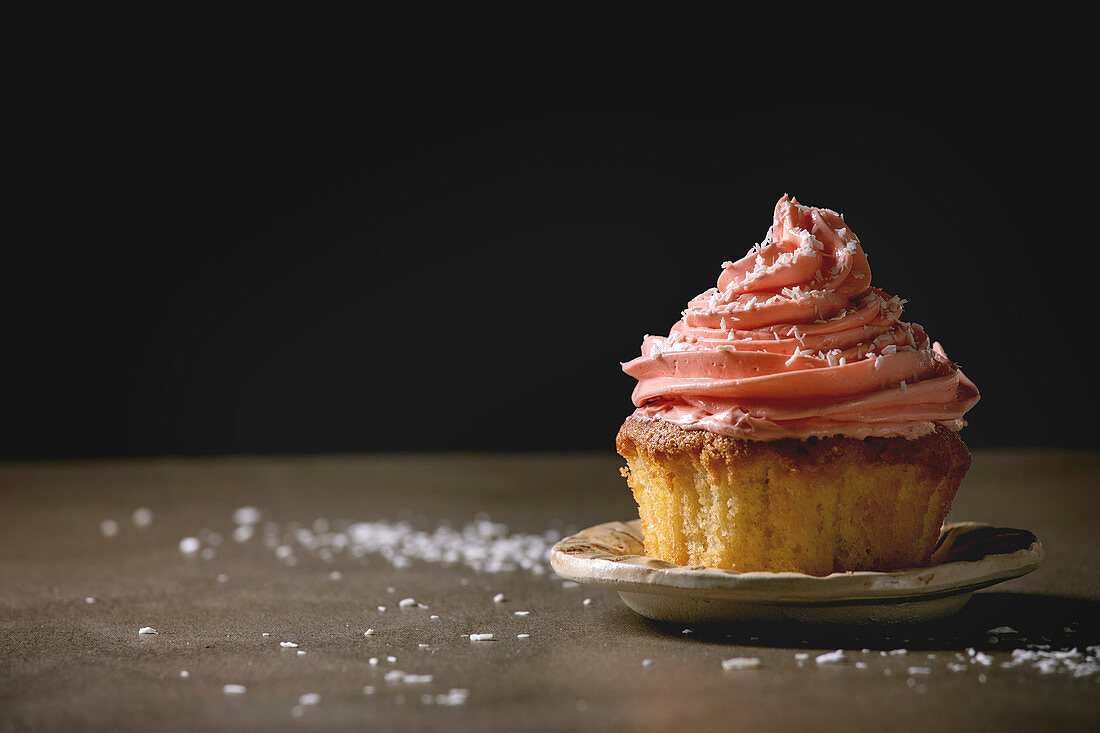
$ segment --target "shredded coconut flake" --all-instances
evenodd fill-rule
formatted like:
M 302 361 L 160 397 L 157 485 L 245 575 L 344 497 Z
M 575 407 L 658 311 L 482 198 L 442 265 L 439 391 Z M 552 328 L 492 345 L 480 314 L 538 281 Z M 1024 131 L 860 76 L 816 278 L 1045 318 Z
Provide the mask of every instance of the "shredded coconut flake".
M 438 705 L 451 706 L 459 706 L 465 704 L 469 696 L 469 690 L 461 688 L 453 688 L 447 693 L 434 696 L 427 696 L 428 700 L 424 702 L 428 704 L 434 703 Z
M 744 670 L 760 668 L 762 665 L 762 659 L 754 657 L 737 657 L 735 658 L 725 659 L 721 662 L 723 670 L 729 671 L 732 670 Z
M 1007 626 L 999 626 L 987 630 L 987 634 L 1001 635 L 1008 634 L 1018 634 L 1019 632 L 1015 629 L 1011 627 Z
M 818 664 L 840 664 L 848 661 L 846 654 L 842 649 L 837 649 L 837 650 L 819 655 L 815 657 L 815 662 Z
M 991 655 L 975 650 L 972 648 L 968 648 L 967 652 L 973 662 L 985 666 L 992 666 L 994 659 Z
M 433 681 L 433 676 L 429 674 L 412 674 L 399 670 L 391 670 L 384 675 L 385 681 L 391 683 L 418 684 L 426 684 Z

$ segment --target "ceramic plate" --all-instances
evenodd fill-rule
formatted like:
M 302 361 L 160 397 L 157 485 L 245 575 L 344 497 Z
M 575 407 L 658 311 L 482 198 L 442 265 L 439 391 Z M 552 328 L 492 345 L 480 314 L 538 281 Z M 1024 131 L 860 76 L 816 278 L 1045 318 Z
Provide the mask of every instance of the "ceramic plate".
M 561 577 L 579 583 L 617 591 L 627 606 L 642 615 L 658 621 L 693 623 L 740 621 L 797 621 L 859 624 L 913 622 L 944 617 L 961 610 L 975 590 L 1027 574 L 1038 567 L 1043 557 L 1042 546 L 1032 532 L 969 522 L 946 523 L 929 566 L 891 572 L 849 572 L 820 577 L 796 573 L 740 572 L 695 566 L 687 567 L 645 556 L 640 521 L 602 523 L 559 541 L 551 550 L 551 565 Z

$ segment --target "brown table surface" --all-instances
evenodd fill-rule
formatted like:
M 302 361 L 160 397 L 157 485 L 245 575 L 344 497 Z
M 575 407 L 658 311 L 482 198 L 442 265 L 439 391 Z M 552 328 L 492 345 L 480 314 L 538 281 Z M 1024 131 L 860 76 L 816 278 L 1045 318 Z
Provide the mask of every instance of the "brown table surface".
M 612 591 L 566 585 L 552 573 L 525 569 L 489 571 L 423 558 L 397 568 L 377 552 L 357 556 L 332 542 L 349 521 L 400 523 L 430 531 L 446 522 L 458 529 L 485 516 L 516 533 L 552 534 L 637 515 L 613 454 L 494 454 L 249 457 L 0 464 L 0 729 L 211 730 L 349 729 L 410 730 L 852 730 L 889 725 L 891 730 L 1100 730 L 1100 673 L 1045 672 L 1033 663 L 1003 668 L 1015 648 L 1044 643 L 1055 651 L 1100 644 L 1098 546 L 1100 453 L 1039 450 L 977 450 L 951 517 L 1033 530 L 1043 542 L 1047 556 L 1039 571 L 980 592 L 952 619 L 915 626 L 871 629 L 734 626 L 691 630 L 658 624 L 632 613 Z M 248 541 L 234 540 L 234 509 L 248 505 L 262 510 L 263 521 Z M 758 669 L 724 672 L 721 661 L 738 655 L 761 658 Z M 813 656 L 839 648 L 848 650 L 849 664 L 818 665 Z M 181 554 L 180 539 L 199 536 L 206 556 Z M 152 523 L 137 527 L 131 517 L 140 506 L 152 510 Z M 991 666 L 974 663 L 967 648 L 991 654 Z M 107 537 L 100 528 L 106 518 L 118 523 L 117 535 Z M 1019 633 L 991 637 L 988 630 L 1002 625 Z M 493 633 L 493 641 L 469 641 L 469 633 Z M 225 694 L 226 684 L 244 685 L 244 694 Z

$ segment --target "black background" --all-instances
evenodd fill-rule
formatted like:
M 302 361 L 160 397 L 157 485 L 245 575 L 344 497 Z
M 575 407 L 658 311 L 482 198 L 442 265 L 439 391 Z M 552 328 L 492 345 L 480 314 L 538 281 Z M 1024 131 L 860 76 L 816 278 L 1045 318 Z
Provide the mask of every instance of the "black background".
M 15 145 L 26 160 L 10 224 L 2 302 L 8 327 L 2 377 L 7 385 L 0 457 L 10 459 L 196 454 L 410 450 L 611 449 L 634 383 L 618 367 L 636 355 L 644 333 L 665 333 L 689 298 L 714 284 L 722 261 L 739 257 L 763 236 L 781 194 L 840 211 L 865 244 L 876 285 L 909 300 L 905 318 L 921 323 L 976 382 L 983 396 L 963 434 L 970 446 L 1091 446 L 1096 403 L 1090 317 L 1096 299 L 1095 88 L 1082 49 L 990 45 L 977 51 L 962 39 L 922 38 L 861 48 L 842 64 L 825 66 L 826 48 L 797 60 L 756 48 L 686 58 L 655 45 L 580 60 L 566 46 L 520 59 L 516 48 L 478 54 L 419 47 L 322 59 L 281 47 L 217 57 L 199 44 L 161 54 L 104 47 L 39 60 L 14 115 L 24 125 Z

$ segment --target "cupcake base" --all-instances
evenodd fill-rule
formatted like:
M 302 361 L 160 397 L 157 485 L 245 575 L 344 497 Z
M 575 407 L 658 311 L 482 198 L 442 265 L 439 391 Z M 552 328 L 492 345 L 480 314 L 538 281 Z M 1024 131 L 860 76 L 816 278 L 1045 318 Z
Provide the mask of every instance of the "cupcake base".
M 629 466 L 623 471 L 638 503 L 646 554 L 669 562 L 742 571 L 799 572 L 814 575 L 860 570 L 892 570 L 927 565 L 960 482 L 970 464 L 970 453 L 956 432 L 937 425 L 935 432 L 915 440 L 903 438 L 843 438 L 760 441 L 738 440 L 703 431 L 687 431 L 661 420 L 631 417 L 624 422 L 615 444 Z

